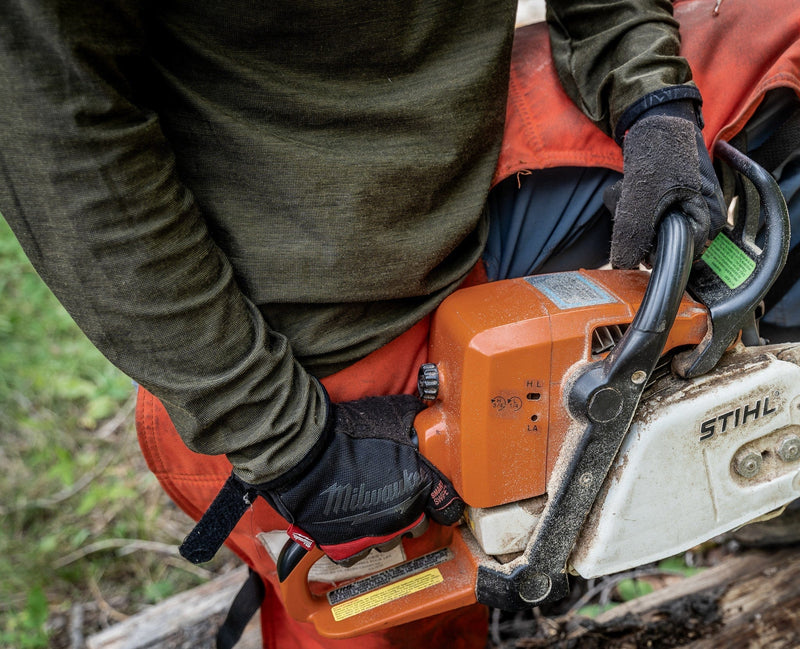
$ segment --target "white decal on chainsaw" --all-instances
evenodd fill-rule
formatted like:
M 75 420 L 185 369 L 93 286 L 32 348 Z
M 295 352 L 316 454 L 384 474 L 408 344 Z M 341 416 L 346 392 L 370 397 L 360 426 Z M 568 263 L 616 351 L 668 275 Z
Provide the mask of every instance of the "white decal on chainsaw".
M 576 271 L 556 273 L 547 275 L 531 276 L 524 278 L 528 283 L 542 293 L 560 309 L 565 310 L 583 307 L 614 303 L 619 301 L 604 289 L 582 274 Z

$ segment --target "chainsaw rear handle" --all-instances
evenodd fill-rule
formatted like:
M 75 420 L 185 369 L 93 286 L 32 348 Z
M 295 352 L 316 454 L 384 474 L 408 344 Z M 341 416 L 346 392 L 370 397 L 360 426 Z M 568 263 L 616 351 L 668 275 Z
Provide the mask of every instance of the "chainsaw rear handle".
M 790 224 L 787 206 L 777 183 L 769 173 L 728 143 L 720 141 L 715 148 L 715 154 L 739 174 L 739 217 L 733 227 L 726 228 L 720 236 L 729 238 L 741 252 L 754 263 L 754 269 L 741 285 L 732 288 L 702 260 L 695 265 L 687 289 L 708 307 L 711 323 L 707 337 L 694 349 L 677 355 L 673 362 L 673 369 L 680 377 L 691 378 L 707 373 L 714 367 L 741 330 L 754 326 L 754 312 L 778 277 L 787 259 L 790 241 Z M 763 244 L 760 250 L 755 246 L 755 240 L 763 216 Z
M 297 553 L 289 560 L 294 566 L 289 574 L 279 573 L 281 595 L 288 612 L 295 619 L 313 624 L 319 634 L 332 638 L 347 638 L 431 616 L 475 603 L 475 575 L 477 571 L 477 558 L 472 550 L 470 534 L 463 528 L 446 527 L 431 523 L 424 537 L 410 540 L 406 548 L 409 559 L 391 567 L 322 592 L 309 584 L 311 567 L 324 555 L 317 545 L 308 551 L 299 552 L 287 543 L 284 552 Z

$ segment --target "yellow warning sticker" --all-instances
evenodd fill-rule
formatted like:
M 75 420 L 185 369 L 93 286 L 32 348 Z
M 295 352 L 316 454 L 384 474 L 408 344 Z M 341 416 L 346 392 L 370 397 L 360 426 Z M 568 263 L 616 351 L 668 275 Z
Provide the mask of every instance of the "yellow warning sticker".
M 443 582 L 443 578 L 438 568 L 434 568 L 424 572 L 410 577 L 334 606 L 331 609 L 334 618 L 337 622 L 380 606 L 436 585 Z

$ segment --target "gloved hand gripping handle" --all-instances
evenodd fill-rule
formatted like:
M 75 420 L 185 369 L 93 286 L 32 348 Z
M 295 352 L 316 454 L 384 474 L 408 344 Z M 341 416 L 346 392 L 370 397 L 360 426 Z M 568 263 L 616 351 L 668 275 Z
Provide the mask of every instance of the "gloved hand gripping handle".
M 330 404 L 321 436 L 297 464 L 276 479 L 258 484 L 246 483 L 233 473 L 198 524 L 181 546 L 181 554 L 195 564 L 211 559 L 251 504 L 260 496 L 289 523 L 287 534 L 307 549 L 316 544 L 333 560 L 343 564 L 358 560 L 375 547 L 382 549 L 393 546 L 403 535 L 421 535 L 427 516 L 443 526 L 458 522 L 465 505 L 447 478 L 418 452 L 414 440 L 413 420 L 424 405 L 415 396 L 400 394 Z

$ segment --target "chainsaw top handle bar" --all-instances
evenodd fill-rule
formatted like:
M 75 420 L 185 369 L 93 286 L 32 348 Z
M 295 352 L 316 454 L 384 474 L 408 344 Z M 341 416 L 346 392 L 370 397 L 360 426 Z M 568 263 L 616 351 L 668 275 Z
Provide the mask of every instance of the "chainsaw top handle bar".
M 568 453 L 562 452 L 553 474 L 564 476 L 550 489 L 547 505 L 522 556 L 507 565 L 489 561 L 480 566 L 476 585 L 478 601 L 503 610 L 519 610 L 561 599 L 569 593 L 569 586 L 565 566 L 586 517 L 603 483 L 632 419 L 647 381 L 660 357 L 679 307 L 690 272 L 694 249 L 690 226 L 682 213 L 670 212 L 659 223 L 652 273 L 642 303 L 625 335 L 605 359 L 588 365 L 573 383 L 568 398 L 571 413 L 582 427 L 576 434 Z

